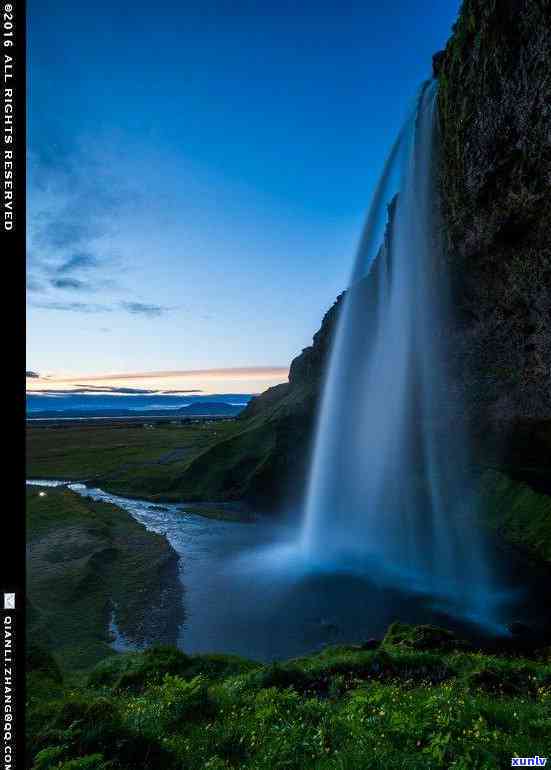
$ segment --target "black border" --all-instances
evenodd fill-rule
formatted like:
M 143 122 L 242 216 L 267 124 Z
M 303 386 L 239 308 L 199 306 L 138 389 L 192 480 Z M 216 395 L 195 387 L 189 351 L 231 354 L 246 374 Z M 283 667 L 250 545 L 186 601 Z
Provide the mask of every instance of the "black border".
M 26 234 L 26 46 L 26 0 L 2 0 L 1 39 L 2 55 L 2 120 L 4 113 L 4 53 L 13 51 L 14 63 L 14 190 L 15 198 L 13 231 L 5 231 L 3 212 L 0 226 L 4 267 L 4 379 L 10 384 L 5 403 L 7 430 L 4 434 L 5 466 L 4 488 L 10 492 L 10 501 L 4 503 L 1 520 L 0 555 L 0 609 L 2 613 L 2 624 L 7 613 L 4 609 L 3 592 L 16 593 L 16 613 L 11 612 L 15 624 L 14 639 L 15 647 L 13 676 L 15 687 L 14 729 L 15 741 L 12 768 L 25 768 L 24 728 L 25 675 L 25 599 L 26 595 L 25 564 L 25 370 Z M 11 4 L 14 14 L 14 47 L 4 48 L 4 14 Z M 4 767 L 4 733 L 2 728 L 2 747 L 0 768 Z M 2 163 L 1 183 L 3 208 L 4 176 Z M 2 130 L 2 159 L 6 147 Z

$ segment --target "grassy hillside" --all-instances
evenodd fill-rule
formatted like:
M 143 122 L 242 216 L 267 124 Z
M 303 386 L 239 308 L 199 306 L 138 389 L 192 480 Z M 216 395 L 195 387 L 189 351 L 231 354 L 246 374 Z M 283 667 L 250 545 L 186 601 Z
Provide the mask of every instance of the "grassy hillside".
M 29 765 L 36 770 L 193 769 L 254 768 L 258 770 L 320 768 L 344 770 L 387 768 L 453 768 L 457 770 L 508 767 L 512 756 L 547 756 L 551 743 L 551 664 L 543 652 L 538 659 L 508 658 L 469 650 L 449 633 L 428 627 L 414 628 L 395 624 L 377 649 L 344 646 L 329 648 L 318 654 L 281 664 L 261 665 L 229 656 L 188 656 L 170 647 L 154 648 L 146 652 L 119 655 L 99 664 L 81 687 L 65 687 L 51 662 L 43 656 L 31 660 L 28 721 Z
M 99 425 L 87 423 L 49 426 L 27 425 L 27 477 L 32 478 L 59 478 L 69 480 L 93 480 L 103 488 L 117 494 L 156 499 L 184 499 L 179 492 L 179 482 L 190 462 L 207 448 L 233 434 L 238 429 L 235 421 L 207 421 L 180 425 L 160 423 L 151 428 L 120 422 Z
M 51 478 L 92 481 L 103 489 L 112 493 L 163 502 L 260 500 L 266 508 L 280 501 L 284 483 L 300 487 L 304 474 L 303 442 L 309 440 L 312 420 L 310 390 L 295 388 L 285 398 L 242 419 L 181 425 L 158 424 L 153 428 L 117 423 L 99 425 L 87 423 L 66 425 L 27 427 L 27 477 L 32 478 Z
M 108 624 L 113 610 L 118 628 L 128 638 L 139 642 L 143 637 L 175 642 L 178 623 L 182 620 L 180 589 L 177 573 L 177 556 L 164 538 L 148 531 L 125 512 L 113 506 L 85 499 L 65 489 L 40 490 L 36 487 L 27 489 L 27 571 L 28 635 L 30 641 L 52 651 L 59 666 L 67 670 L 78 670 L 88 667 L 112 652 L 109 645 Z

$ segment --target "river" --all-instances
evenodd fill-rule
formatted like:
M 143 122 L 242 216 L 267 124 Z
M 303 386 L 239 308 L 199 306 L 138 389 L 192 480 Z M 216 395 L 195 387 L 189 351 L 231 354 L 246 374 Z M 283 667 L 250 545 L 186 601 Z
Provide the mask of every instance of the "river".
M 297 539 L 294 527 L 262 517 L 253 523 L 241 523 L 216 520 L 185 511 L 185 504 L 160 504 L 117 496 L 82 484 L 59 481 L 29 480 L 28 484 L 50 487 L 65 484 L 76 493 L 113 504 L 127 511 L 149 530 L 165 536 L 178 554 L 186 618 L 179 635 L 179 647 L 189 653 L 232 653 L 263 661 L 290 658 L 318 650 L 329 644 L 362 642 L 369 638 L 382 636 L 389 624 L 395 620 L 414 623 L 431 622 L 478 637 L 483 619 L 460 620 L 442 602 L 415 590 L 415 586 L 393 585 L 375 567 L 369 574 L 315 569 L 305 564 L 292 545 Z M 505 623 L 513 620 L 531 620 L 548 611 L 539 605 L 542 588 L 536 595 L 534 582 L 524 577 L 519 585 L 522 564 L 511 570 L 510 555 L 506 559 L 509 572 L 509 590 L 497 599 L 502 603 L 502 622 L 498 627 L 486 628 L 482 635 L 505 633 Z

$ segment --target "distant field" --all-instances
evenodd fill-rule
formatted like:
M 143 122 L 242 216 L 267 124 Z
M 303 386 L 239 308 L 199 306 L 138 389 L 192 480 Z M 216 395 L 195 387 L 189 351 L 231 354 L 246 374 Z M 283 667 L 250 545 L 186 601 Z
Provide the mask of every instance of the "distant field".
M 94 480 L 105 489 L 115 493 L 169 499 L 173 489 L 174 499 L 180 499 L 176 487 L 188 464 L 210 446 L 232 436 L 238 429 L 236 421 L 209 421 L 179 425 L 156 423 L 154 427 L 116 422 L 99 425 L 95 423 L 27 425 L 27 478 L 60 478 L 70 480 Z

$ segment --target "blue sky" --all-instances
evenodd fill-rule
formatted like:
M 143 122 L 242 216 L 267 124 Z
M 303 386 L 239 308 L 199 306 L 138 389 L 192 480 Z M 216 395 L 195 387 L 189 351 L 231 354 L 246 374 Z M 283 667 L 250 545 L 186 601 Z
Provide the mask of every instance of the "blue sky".
M 43 374 L 71 375 L 242 367 L 284 367 L 311 339 L 328 307 L 346 284 L 365 211 L 385 157 L 421 81 L 430 74 L 432 53 L 444 46 L 458 11 L 458 0 L 300 2 L 261 0 L 160 0 L 156 3 L 122 0 L 29 0 L 28 367 Z

